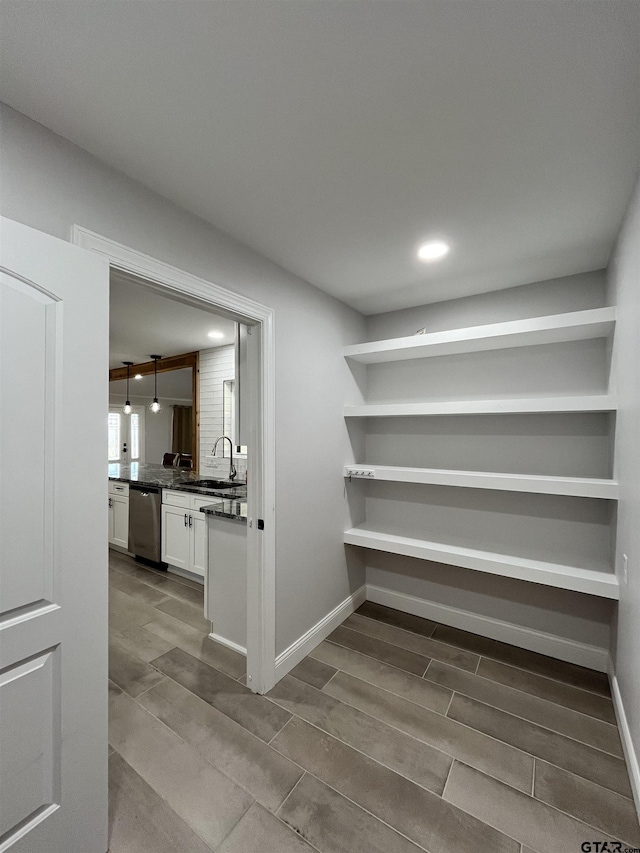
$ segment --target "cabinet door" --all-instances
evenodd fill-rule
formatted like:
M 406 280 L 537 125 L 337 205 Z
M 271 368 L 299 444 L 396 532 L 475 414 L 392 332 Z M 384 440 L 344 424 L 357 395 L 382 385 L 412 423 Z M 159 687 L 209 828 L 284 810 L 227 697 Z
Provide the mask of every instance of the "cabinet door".
M 112 525 L 110 542 L 123 548 L 128 549 L 129 513 L 129 498 L 116 495 L 112 495 L 111 498 L 112 505 L 110 510 L 113 520 Z
M 190 513 L 191 523 L 191 571 L 203 577 L 205 576 L 207 564 L 207 540 L 206 517 L 204 514 L 196 510 Z
M 183 508 L 163 505 L 162 510 L 161 559 L 172 565 L 185 570 L 190 570 L 190 530 L 188 526 L 189 512 Z

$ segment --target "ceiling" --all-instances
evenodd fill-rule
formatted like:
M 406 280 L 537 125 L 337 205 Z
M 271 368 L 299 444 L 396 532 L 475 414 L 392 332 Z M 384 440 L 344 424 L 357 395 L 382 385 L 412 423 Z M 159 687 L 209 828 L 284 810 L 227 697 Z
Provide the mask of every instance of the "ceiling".
M 365 313 L 375 313 L 605 267 L 638 169 L 640 3 L 635 0 L 375 0 L 318 0 L 299 4 L 284 0 L 160 0 L 138 3 L 109 0 L 3 0 L 1 7 L 2 100 L 220 228 L 282 266 Z M 426 237 L 442 235 L 453 245 L 446 260 L 426 266 L 416 260 L 415 249 Z
M 110 345 L 109 368 L 121 367 L 124 360 L 136 363 L 149 362 L 151 353 L 166 357 L 235 343 L 235 322 L 202 309 L 187 305 L 161 295 L 122 273 L 113 271 L 110 277 Z M 225 334 L 223 338 L 213 340 L 207 336 L 211 330 Z

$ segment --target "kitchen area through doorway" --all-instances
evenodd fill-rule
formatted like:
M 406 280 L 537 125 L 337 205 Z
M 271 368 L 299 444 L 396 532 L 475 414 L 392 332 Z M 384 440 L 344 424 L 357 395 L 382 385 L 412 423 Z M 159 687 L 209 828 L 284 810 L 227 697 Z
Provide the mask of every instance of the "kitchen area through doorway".
M 110 278 L 110 327 L 108 441 L 108 484 L 110 583 L 110 680 L 125 691 L 132 676 L 146 682 L 150 664 L 146 650 L 159 648 L 154 640 L 181 637 L 180 647 L 197 643 L 200 651 L 210 646 L 212 655 L 234 656 L 234 669 L 246 670 L 247 622 L 247 453 L 248 415 L 245 348 L 248 328 L 228 317 L 168 296 L 138 277 L 113 269 Z M 131 599 L 147 605 L 151 588 L 155 612 L 141 614 L 130 624 Z

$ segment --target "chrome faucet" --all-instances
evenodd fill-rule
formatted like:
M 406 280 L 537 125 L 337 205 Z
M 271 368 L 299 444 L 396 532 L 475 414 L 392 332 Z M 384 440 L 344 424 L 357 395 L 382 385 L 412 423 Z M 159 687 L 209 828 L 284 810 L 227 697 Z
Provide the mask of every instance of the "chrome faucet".
M 227 440 L 230 446 L 230 469 L 229 480 L 233 480 L 237 475 L 236 468 L 233 463 L 233 445 L 232 441 L 229 437 L 225 436 L 220 436 L 216 441 L 212 450 L 212 455 L 215 456 L 217 446 L 220 441 Z M 223 449 L 223 459 L 224 457 L 224 447 Z

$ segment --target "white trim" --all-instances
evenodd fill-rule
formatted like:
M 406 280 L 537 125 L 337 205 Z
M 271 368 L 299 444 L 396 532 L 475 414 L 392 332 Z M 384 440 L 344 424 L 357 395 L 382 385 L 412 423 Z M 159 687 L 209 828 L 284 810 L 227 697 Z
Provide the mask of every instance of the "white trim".
M 367 584 L 367 600 L 467 631 L 545 655 L 603 672 L 607 671 L 608 650 L 605 649 L 477 614 L 426 600 L 419 597 L 369 584 Z
M 207 636 L 214 641 L 245 656 L 246 657 L 247 653 L 247 649 L 244 647 L 215 633 L 212 632 Z
M 633 742 L 630 729 L 624 708 L 622 696 L 612 660 L 609 658 L 608 672 L 611 688 L 613 702 L 625 758 L 637 813 L 640 820 L 640 763 Z
M 365 584 L 357 590 L 345 599 L 279 655 L 277 655 L 275 669 L 277 681 L 285 675 L 304 658 L 350 615 L 367 600 Z
M 257 525 L 248 525 L 247 536 L 248 553 L 247 584 L 248 617 L 247 646 L 247 668 L 253 692 L 266 693 L 275 683 L 275 585 L 276 579 L 275 520 L 275 360 L 274 313 L 270 308 L 242 295 L 200 278 L 79 226 L 74 224 L 70 242 L 106 257 L 111 266 L 150 281 L 160 289 L 169 289 L 196 306 L 206 303 L 242 322 L 256 323 L 260 331 L 260 375 L 255 379 L 259 389 L 256 406 L 260 421 L 259 440 L 260 452 L 249 455 L 249 469 L 248 503 L 254 516 L 264 519 L 264 530 L 259 531 Z

